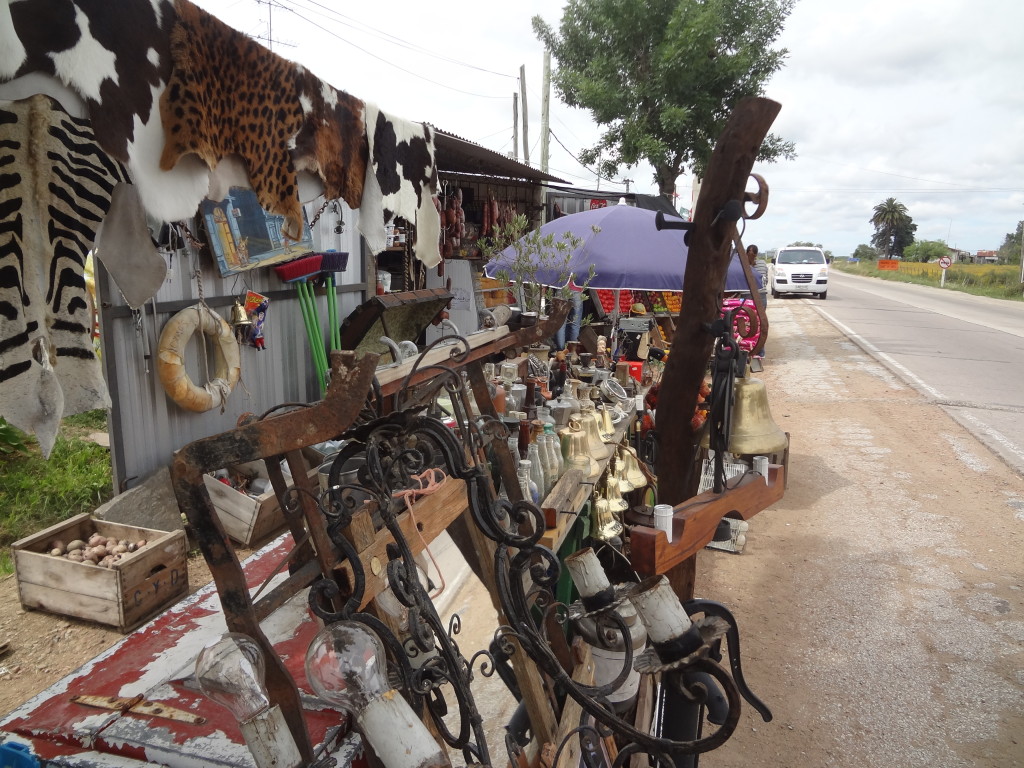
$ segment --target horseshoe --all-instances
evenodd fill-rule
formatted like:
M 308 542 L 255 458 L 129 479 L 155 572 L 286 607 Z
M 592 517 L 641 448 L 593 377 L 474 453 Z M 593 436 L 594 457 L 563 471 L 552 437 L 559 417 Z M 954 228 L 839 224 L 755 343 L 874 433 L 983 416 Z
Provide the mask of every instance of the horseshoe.
M 744 191 L 743 199 L 744 209 L 743 218 L 747 220 L 752 220 L 760 218 L 766 210 L 769 194 L 769 186 L 763 177 L 759 174 L 751 173 L 750 177 L 754 179 L 758 186 L 757 191 Z M 752 213 L 746 213 L 746 203 L 753 203 L 756 207 Z

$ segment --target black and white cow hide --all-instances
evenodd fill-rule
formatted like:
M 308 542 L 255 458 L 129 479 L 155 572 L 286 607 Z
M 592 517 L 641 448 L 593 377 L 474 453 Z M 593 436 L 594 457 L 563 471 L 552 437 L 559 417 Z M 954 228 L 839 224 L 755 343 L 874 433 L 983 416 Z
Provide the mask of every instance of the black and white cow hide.
M 437 185 L 437 174 L 434 158 L 433 130 L 429 125 L 404 120 L 387 115 L 368 101 L 365 105 L 364 119 L 369 146 L 369 160 L 360 208 L 359 228 L 372 253 L 383 251 L 386 245 L 385 225 L 398 216 L 416 224 L 415 255 L 429 268 L 439 263 L 440 217 L 432 201 Z
M 0 102 L 0 377 L 0 414 L 10 423 L 37 436 L 44 455 L 50 454 L 62 416 L 109 406 L 109 397 L 91 341 L 92 317 L 85 286 L 84 267 L 97 230 L 108 211 L 115 186 L 128 180 L 124 168 L 99 148 L 88 121 L 72 118 L 51 98 L 39 95 L 17 102 Z
M 0 0 L 0 83 L 33 74 L 50 74 L 81 97 L 102 149 L 127 167 L 146 210 L 156 219 L 169 222 L 192 217 L 209 189 L 209 170 L 197 157 L 185 158 L 171 171 L 160 170 L 159 162 L 164 146 L 164 131 L 158 107 L 171 70 L 170 32 L 177 18 L 170 0 L 35 0 Z M 11 98 L 0 90 L 0 97 Z

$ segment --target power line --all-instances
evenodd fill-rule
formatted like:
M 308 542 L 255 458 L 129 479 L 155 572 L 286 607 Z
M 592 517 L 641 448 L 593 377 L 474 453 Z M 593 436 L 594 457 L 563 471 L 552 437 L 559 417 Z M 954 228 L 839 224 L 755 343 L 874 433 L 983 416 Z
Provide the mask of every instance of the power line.
M 438 53 L 362 22 L 339 12 L 315 0 L 302 0 L 310 5 L 323 9 L 325 12 L 303 7 L 303 9 L 328 19 L 333 22 L 360 31 L 367 30 L 375 36 L 400 47 L 432 57 L 436 59 L 481 72 L 505 78 L 513 79 L 517 76 L 491 70 Z M 296 2 L 296 0 L 282 0 L 282 2 Z
M 327 28 L 317 24 L 297 11 L 274 0 L 269 3 L 291 13 L 300 19 L 371 57 L 389 65 L 407 74 L 446 89 L 462 94 L 485 99 L 505 99 L 507 96 L 500 96 L 470 92 L 428 78 L 419 73 L 401 67 L 393 62 L 370 51 L 350 41 Z
M 591 168 L 584 163 L 570 150 L 564 144 L 552 130 L 550 134 L 561 147 L 565 151 L 582 167 L 595 175 L 598 179 L 610 182 L 622 186 L 622 181 L 603 176 L 596 170 Z

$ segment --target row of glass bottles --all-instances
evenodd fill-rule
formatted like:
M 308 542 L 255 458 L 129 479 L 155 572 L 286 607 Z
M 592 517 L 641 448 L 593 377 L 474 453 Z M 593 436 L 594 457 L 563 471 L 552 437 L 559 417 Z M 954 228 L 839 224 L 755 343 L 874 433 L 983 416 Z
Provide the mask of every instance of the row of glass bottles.
M 524 498 L 532 500 L 536 504 L 540 504 L 551 491 L 566 469 L 558 438 L 553 429 L 553 425 L 545 425 L 544 432 L 536 436 L 536 439 L 528 444 L 526 458 L 521 458 L 518 436 L 508 438 L 509 450 L 516 464 L 516 468 Z

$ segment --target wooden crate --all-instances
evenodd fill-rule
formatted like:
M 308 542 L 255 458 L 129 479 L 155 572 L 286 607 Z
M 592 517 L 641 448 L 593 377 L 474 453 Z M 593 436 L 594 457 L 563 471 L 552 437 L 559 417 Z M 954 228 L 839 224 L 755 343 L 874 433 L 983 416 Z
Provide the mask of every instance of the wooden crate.
M 276 495 L 272 488 L 257 497 L 253 497 L 241 492 L 209 475 L 204 475 L 205 484 L 222 525 L 230 538 L 245 547 L 250 547 L 263 542 L 284 529 L 286 523 Z M 231 470 L 255 477 L 267 478 L 265 464 L 261 461 L 234 466 Z M 316 483 L 317 465 L 308 470 L 308 476 Z M 311 454 L 306 456 L 307 463 L 313 460 Z
M 123 632 L 130 631 L 157 615 L 188 592 L 186 535 L 182 530 L 167 532 L 100 520 L 83 513 L 16 542 L 12 545 L 19 595 L 22 606 L 118 627 Z M 108 568 L 75 562 L 48 554 L 50 542 L 57 538 L 67 543 L 76 539 L 87 540 L 94 531 L 108 537 L 132 541 L 147 540 L 147 545 Z
M 508 287 L 508 283 L 495 279 L 482 276 L 479 279 L 479 288 L 484 300 L 484 306 L 489 308 L 495 306 L 506 304 L 510 305 L 515 303 L 515 299 Z

